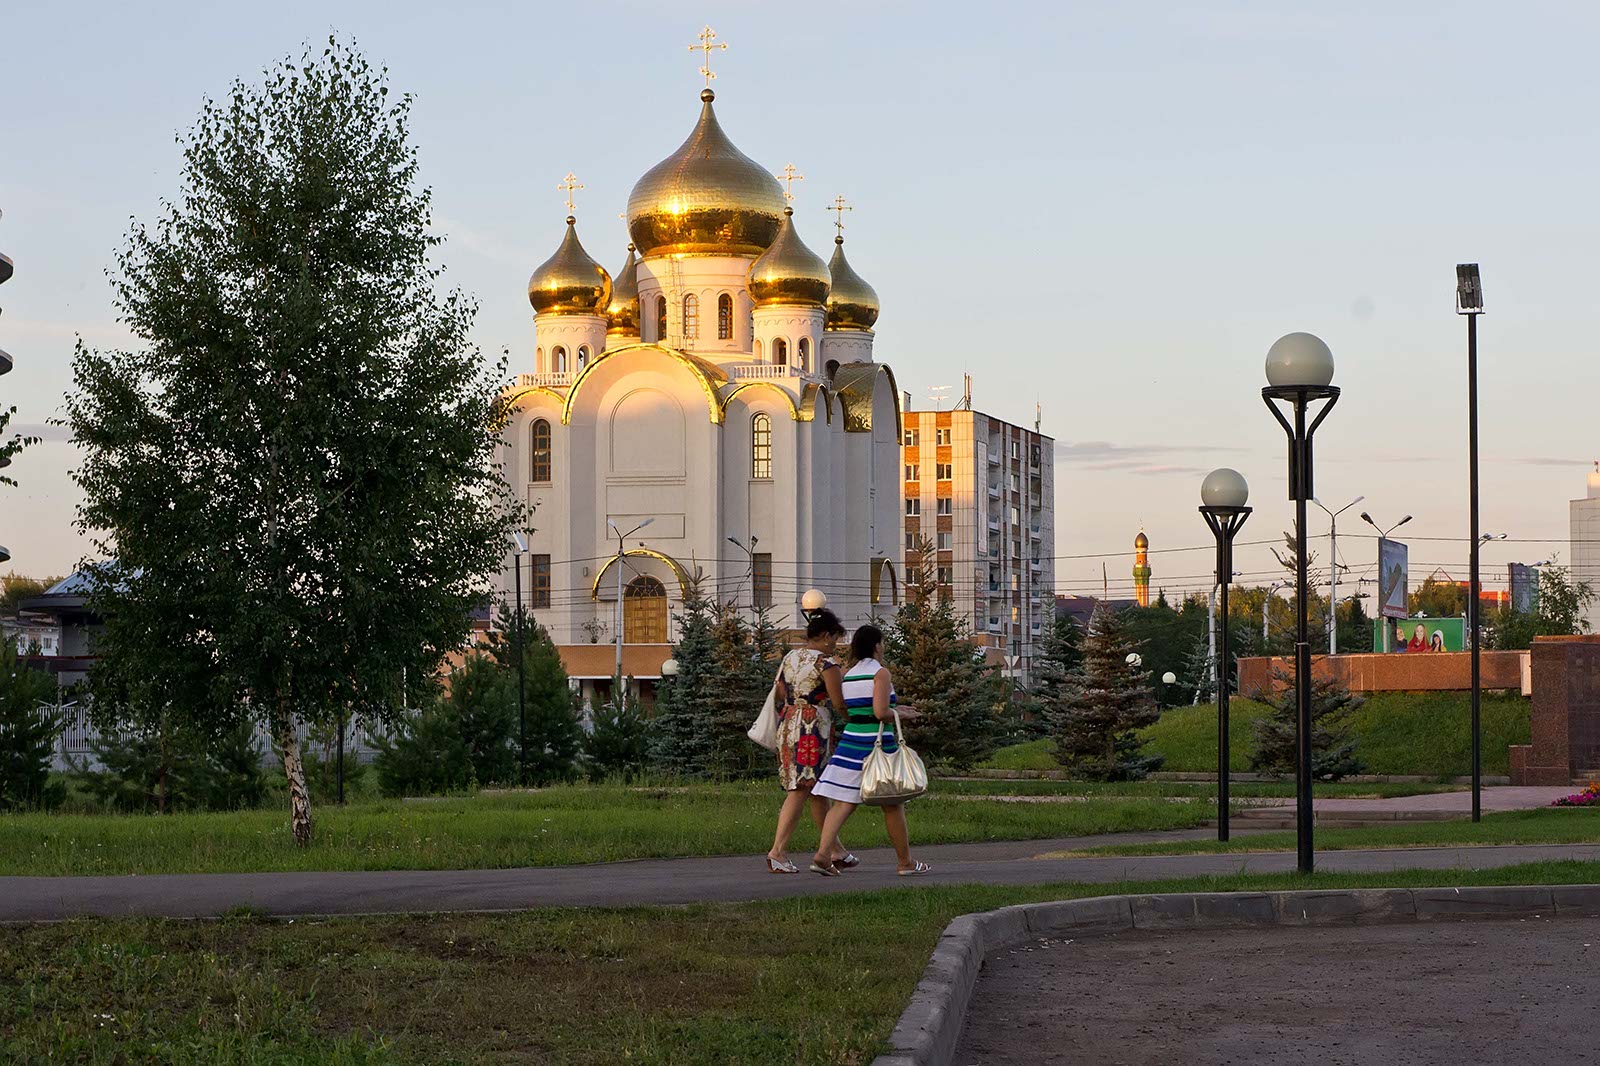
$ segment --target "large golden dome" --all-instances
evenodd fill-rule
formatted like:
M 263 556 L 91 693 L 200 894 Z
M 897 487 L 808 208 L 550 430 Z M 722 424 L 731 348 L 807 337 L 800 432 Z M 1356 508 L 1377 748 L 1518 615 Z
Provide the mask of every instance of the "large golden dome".
M 640 303 L 637 282 L 637 261 L 634 246 L 630 241 L 627 260 L 614 279 L 610 300 L 605 312 L 608 320 L 608 336 L 640 336 Z
M 849 330 L 870 331 L 879 316 L 880 304 L 875 290 L 852 269 L 844 255 L 842 235 L 835 238 L 836 247 L 829 265 L 831 287 L 827 302 L 826 328 L 833 330 Z
M 703 108 L 694 130 L 676 151 L 650 169 L 632 188 L 627 209 L 629 232 L 643 256 L 666 254 L 759 255 L 777 237 L 785 201 L 777 179 L 734 146 L 717 122 L 712 106 L 714 93 L 708 88 L 702 92 Z
M 752 264 L 747 276 L 748 288 L 755 306 L 783 305 L 823 307 L 827 299 L 831 280 L 827 265 L 801 241 L 793 225 L 793 210 L 786 207 L 779 231 L 773 242 Z
M 612 285 L 610 275 L 585 252 L 575 232 L 575 218 L 569 215 L 565 237 L 555 254 L 533 272 L 528 285 L 528 296 L 536 314 L 602 314 L 611 299 Z

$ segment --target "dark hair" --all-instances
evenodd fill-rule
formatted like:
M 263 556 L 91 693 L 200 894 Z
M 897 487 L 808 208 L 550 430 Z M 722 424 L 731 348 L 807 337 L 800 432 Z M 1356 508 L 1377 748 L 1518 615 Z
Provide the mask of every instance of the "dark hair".
M 874 625 L 866 624 L 855 630 L 850 643 L 850 654 L 853 661 L 859 662 L 873 657 L 884 638 L 881 630 Z
M 841 637 L 846 633 L 845 628 L 837 616 L 831 610 L 823 609 L 812 614 L 808 623 L 806 631 L 806 636 L 808 640 L 824 636 Z

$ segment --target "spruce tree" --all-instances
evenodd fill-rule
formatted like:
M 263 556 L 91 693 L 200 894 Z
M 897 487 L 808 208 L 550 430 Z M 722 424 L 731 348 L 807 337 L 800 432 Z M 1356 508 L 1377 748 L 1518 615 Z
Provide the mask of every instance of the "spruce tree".
M 1123 616 L 1102 603 L 1094 611 L 1083 646 L 1084 663 L 1052 724 L 1056 743 L 1056 759 L 1065 767 L 1091 780 L 1136 780 L 1159 766 L 1162 758 L 1143 754 L 1137 731 L 1155 722 L 1160 715 L 1142 665 L 1127 660 L 1140 651 L 1140 644 L 1129 635 Z
M 654 770 L 667 775 L 702 776 L 709 774 L 715 740 L 709 726 L 712 698 L 721 682 L 716 661 L 715 607 L 703 594 L 698 573 L 686 585 L 683 609 L 678 617 L 678 640 L 671 653 L 679 668 L 675 677 L 661 679 L 656 713 L 649 740 L 649 759 Z
M 1082 663 L 1081 629 L 1069 614 L 1059 614 L 1036 645 L 1028 708 L 1037 716 L 1029 732 L 1043 735 L 1048 732 L 1048 725 L 1062 710 L 1063 698 L 1073 685 L 1073 676 Z
M 558 649 L 545 629 L 529 617 L 525 608 L 504 606 L 498 614 L 499 621 L 489 634 L 488 647 L 502 675 L 511 716 L 510 741 L 515 750 L 520 741 L 520 731 L 516 661 L 516 630 L 520 611 L 524 657 L 522 691 L 525 708 L 528 783 L 535 786 L 571 781 L 577 774 L 576 762 L 581 747 L 582 729 L 574 704 L 569 682 Z
M 645 720 L 623 677 L 614 677 L 612 684 L 612 696 L 593 713 L 593 730 L 583 738 L 585 775 L 592 781 L 601 781 L 614 776 L 628 782 L 643 772 L 647 754 Z
M 1364 764 L 1356 754 L 1357 741 L 1351 736 L 1351 715 L 1366 702 L 1364 697 L 1355 695 L 1332 677 L 1312 678 L 1312 777 L 1317 780 L 1332 781 L 1362 772 Z M 1273 709 L 1270 715 L 1255 722 L 1255 744 L 1251 759 L 1251 771 L 1287 775 L 1294 773 L 1298 762 L 1298 703 L 1292 676 L 1276 670 L 1274 692 L 1265 699 Z
M 442 713 L 455 725 L 471 768 L 472 783 L 480 786 L 518 783 L 518 725 L 514 670 L 508 671 L 491 655 L 472 651 L 448 678 L 448 696 Z
M 1193 640 L 1178 675 L 1178 686 L 1182 697 L 1178 702 L 1186 704 L 1197 704 L 1211 701 L 1216 693 L 1213 664 L 1208 636 L 1201 636 Z
M 58 786 L 52 789 L 49 779 L 56 739 L 62 727 L 61 719 L 51 706 L 55 702 L 56 686 L 50 675 L 22 664 L 11 640 L 0 637 L 0 810 L 49 806 L 62 799 L 63 790 Z
M 898 699 L 919 711 L 922 716 L 913 724 L 907 723 L 908 741 L 927 761 L 947 764 L 959 770 L 967 769 L 993 751 L 1000 737 L 1005 696 L 1004 683 L 987 664 L 982 651 L 970 641 L 965 621 L 957 617 L 951 601 L 940 594 L 928 568 L 919 568 L 914 584 L 908 580 L 907 597 L 885 634 L 885 659 L 893 677 Z

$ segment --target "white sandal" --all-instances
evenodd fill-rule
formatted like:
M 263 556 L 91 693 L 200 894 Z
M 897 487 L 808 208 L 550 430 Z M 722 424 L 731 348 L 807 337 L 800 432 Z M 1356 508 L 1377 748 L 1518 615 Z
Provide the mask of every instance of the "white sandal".
M 799 874 L 799 869 L 794 863 L 787 861 L 779 862 L 767 856 L 768 868 L 768 872 L 774 874 Z
M 925 874 L 931 872 L 933 868 L 928 864 L 921 861 L 915 861 L 914 866 L 910 869 L 897 871 L 897 876 L 912 876 Z

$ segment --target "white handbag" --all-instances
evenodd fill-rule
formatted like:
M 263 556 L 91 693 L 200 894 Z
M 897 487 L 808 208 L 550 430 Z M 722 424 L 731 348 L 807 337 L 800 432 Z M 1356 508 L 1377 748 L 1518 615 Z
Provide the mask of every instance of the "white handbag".
M 777 751 L 777 726 L 778 722 L 774 694 L 778 678 L 775 677 L 773 686 L 769 687 L 766 699 L 761 711 L 747 733 L 748 737 L 755 743 L 769 751 Z M 781 667 L 777 676 L 781 677 Z
M 881 721 L 873 749 L 863 760 L 861 780 L 862 803 L 877 806 L 894 805 L 904 803 L 925 793 L 928 786 L 927 773 L 922 760 L 905 742 L 898 709 L 893 709 L 897 750 L 891 753 L 883 751 L 883 737 L 884 725 Z

